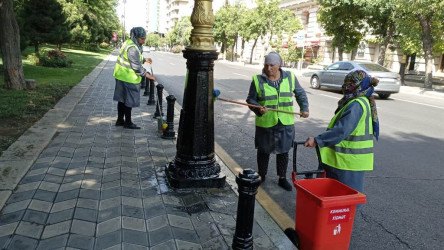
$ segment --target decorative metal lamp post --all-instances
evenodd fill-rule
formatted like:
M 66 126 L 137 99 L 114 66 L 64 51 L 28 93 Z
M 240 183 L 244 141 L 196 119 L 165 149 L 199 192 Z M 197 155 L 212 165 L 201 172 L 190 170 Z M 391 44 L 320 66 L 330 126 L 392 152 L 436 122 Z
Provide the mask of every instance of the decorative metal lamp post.
M 166 174 L 168 181 L 172 187 L 179 188 L 190 188 L 197 187 L 201 188 L 218 187 L 224 187 L 226 176 L 220 172 L 220 165 L 216 162 L 214 148 L 214 112 L 213 89 L 213 75 L 214 61 L 218 56 L 214 43 L 213 31 L 214 17 L 212 7 L 212 0 L 195 0 L 195 4 L 191 17 L 191 22 L 193 26 L 190 39 L 191 45 L 187 46 L 183 52 L 184 56 L 187 60 L 187 73 L 183 101 L 183 107 L 180 114 L 180 118 L 178 130 L 177 149 L 175 159 L 169 163 L 166 169 Z

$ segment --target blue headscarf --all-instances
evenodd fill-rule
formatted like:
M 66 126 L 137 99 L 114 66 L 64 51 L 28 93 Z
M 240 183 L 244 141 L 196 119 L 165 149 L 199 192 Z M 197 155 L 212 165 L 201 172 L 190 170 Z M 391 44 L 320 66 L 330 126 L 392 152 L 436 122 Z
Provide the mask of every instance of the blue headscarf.
M 141 52 L 142 50 L 142 45 L 144 44 L 138 44 L 140 43 L 136 40 L 139 38 L 143 38 L 146 37 L 146 32 L 144 28 L 142 27 L 133 27 L 130 31 L 130 36 L 132 40 L 138 47 Z

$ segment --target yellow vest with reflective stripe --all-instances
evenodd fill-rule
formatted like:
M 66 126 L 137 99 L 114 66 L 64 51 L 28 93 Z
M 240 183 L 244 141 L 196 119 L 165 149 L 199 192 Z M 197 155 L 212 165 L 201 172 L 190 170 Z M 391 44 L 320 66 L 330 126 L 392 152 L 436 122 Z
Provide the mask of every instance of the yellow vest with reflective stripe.
M 268 108 L 271 108 L 293 112 L 293 94 L 295 87 L 294 85 L 295 79 L 293 72 L 289 72 L 291 79 L 288 79 L 288 77 L 283 78 L 280 84 L 278 93 L 277 89 L 271 86 L 258 75 L 253 76 L 253 80 L 255 84 L 259 104 Z M 256 126 L 260 127 L 267 128 L 275 126 L 278 122 L 280 120 L 283 125 L 294 125 L 294 115 L 292 114 L 277 112 L 273 111 L 269 111 L 261 116 L 256 116 L 255 120 Z
M 373 170 L 373 161 L 374 157 L 373 150 L 373 128 L 369 100 L 365 97 L 360 97 L 349 102 L 333 117 L 328 127 L 329 130 L 333 127 L 336 121 L 350 104 L 355 101 L 360 104 L 364 111 L 355 130 L 346 138 L 336 145 L 329 147 L 321 147 L 320 149 L 321 159 L 323 163 L 338 169 L 354 171 L 366 171 Z
M 134 47 L 139 51 L 139 59 L 142 64 L 143 60 L 142 54 L 139 49 L 134 42 L 130 39 L 125 42 L 125 43 L 122 47 L 119 53 L 116 64 L 114 70 L 113 76 L 117 79 L 126 82 L 135 84 L 139 84 L 140 83 L 142 78 L 141 76 L 136 74 L 136 73 L 131 67 L 130 63 L 128 59 L 128 55 L 127 53 L 129 48 Z

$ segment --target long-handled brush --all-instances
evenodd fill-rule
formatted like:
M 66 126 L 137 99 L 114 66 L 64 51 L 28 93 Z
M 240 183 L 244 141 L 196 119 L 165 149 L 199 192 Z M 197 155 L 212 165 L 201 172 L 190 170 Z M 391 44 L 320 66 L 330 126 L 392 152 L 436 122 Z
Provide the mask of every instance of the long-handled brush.
M 261 106 L 252 104 L 244 103 L 232 100 L 230 100 L 219 97 L 220 93 L 220 91 L 216 89 L 214 90 L 213 91 L 213 96 L 214 98 L 219 100 L 236 104 L 247 106 L 255 108 L 264 108 Z M 301 114 L 297 112 L 293 112 L 289 111 L 275 109 L 271 108 L 266 108 L 270 111 L 272 111 L 286 113 L 298 115 L 302 115 Z

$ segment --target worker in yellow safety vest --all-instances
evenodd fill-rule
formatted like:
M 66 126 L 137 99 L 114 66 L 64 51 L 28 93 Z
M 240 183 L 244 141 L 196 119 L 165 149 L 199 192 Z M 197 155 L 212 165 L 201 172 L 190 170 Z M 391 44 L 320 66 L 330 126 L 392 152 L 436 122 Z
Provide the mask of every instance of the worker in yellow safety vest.
M 130 32 L 130 38 L 122 46 L 119 52 L 115 66 L 113 75 L 116 80 L 114 95 L 113 100 L 118 102 L 117 108 L 118 116 L 115 126 L 122 126 L 128 129 L 140 129 L 140 127 L 133 123 L 131 118 L 132 108 L 140 106 L 140 84 L 143 77 L 156 81 L 156 77 L 150 74 L 142 65 L 144 62 L 152 63 L 151 58 L 143 58 L 143 51 L 142 47 L 146 39 L 146 31 L 141 27 L 133 27 Z
M 308 101 L 306 93 L 299 83 L 293 72 L 282 70 L 283 62 L 281 56 L 275 52 L 270 52 L 265 58 L 262 74 L 253 76 L 246 102 L 258 106 L 262 108 L 249 107 L 255 114 L 255 146 L 257 150 L 257 155 L 258 173 L 264 183 L 268 170 L 268 166 L 270 154 L 276 154 L 276 163 L 277 175 L 279 176 L 278 185 L 287 191 L 291 191 L 292 187 L 286 179 L 286 175 L 288 163 L 288 153 L 292 146 L 295 136 L 295 130 L 294 125 L 295 121 L 294 114 L 286 112 L 293 112 L 293 95 L 295 95 L 300 111 L 301 117 L 306 118 L 309 116 Z M 269 108 L 285 111 L 285 112 L 277 112 Z
M 353 188 L 358 191 L 363 192 L 364 175 L 366 171 L 373 171 L 373 158 L 374 160 L 373 147 L 374 137 L 378 140 L 379 132 L 379 125 L 375 101 L 373 96 L 374 88 L 379 82 L 376 78 L 369 77 L 365 71 L 359 70 L 355 70 L 346 75 L 342 89 L 344 96 L 339 102 L 334 116 L 328 126 L 326 131 L 315 137 L 308 137 L 305 143 L 305 147 L 319 147 L 322 166 L 326 172 L 326 177 L 335 179 Z

